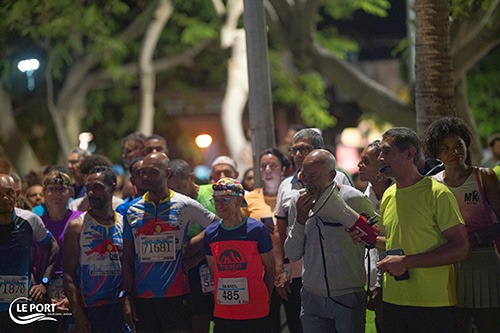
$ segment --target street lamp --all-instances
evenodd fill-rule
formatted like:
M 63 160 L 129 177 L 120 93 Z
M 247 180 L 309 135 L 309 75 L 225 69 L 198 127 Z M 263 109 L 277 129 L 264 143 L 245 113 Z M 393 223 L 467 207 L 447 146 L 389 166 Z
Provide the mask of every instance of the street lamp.
M 79 148 L 86 150 L 89 149 L 89 144 L 93 139 L 93 134 L 90 132 L 84 132 L 80 133 L 78 138 L 80 142 L 79 144 Z
M 195 139 L 195 143 L 196 143 L 198 147 L 202 148 L 206 148 L 210 146 L 213 140 L 211 136 L 207 134 L 200 134 L 202 135 L 198 135 Z
M 23 60 L 18 63 L 18 69 L 22 72 L 26 73 L 27 79 L 27 86 L 29 91 L 33 91 L 35 87 L 35 80 L 33 76 L 34 71 L 38 69 L 39 67 L 39 61 L 36 59 L 25 59 L 27 60 Z

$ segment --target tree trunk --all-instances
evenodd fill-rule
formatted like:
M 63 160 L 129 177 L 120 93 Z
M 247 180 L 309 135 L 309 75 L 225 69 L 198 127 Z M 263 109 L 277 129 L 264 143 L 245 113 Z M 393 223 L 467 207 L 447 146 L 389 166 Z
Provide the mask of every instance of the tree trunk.
M 221 107 L 221 121 L 226 141 L 231 157 L 233 157 L 237 163 L 239 175 L 242 175 L 245 170 L 252 165 L 252 148 L 245 135 L 242 122 L 243 114 L 248 98 L 248 78 L 246 49 L 245 30 L 237 28 L 238 21 L 242 14 L 244 9 L 242 0 L 228 0 L 226 7 L 226 21 L 221 30 L 221 46 L 224 48 L 231 48 L 231 56 L 228 61 L 227 82 L 225 93 Z
M 71 99 L 67 101 L 67 104 L 58 106 L 61 110 L 65 110 L 64 117 L 64 121 L 67 138 L 67 144 L 69 148 L 67 150 L 63 151 L 63 155 L 67 154 L 68 150 L 72 148 L 79 145 L 79 141 L 78 137 L 82 130 L 81 125 L 87 114 L 86 99 L 89 91 L 87 86 L 83 85 L 77 90 L 73 94 Z
M 481 162 L 482 156 L 481 142 L 477 134 L 477 129 L 476 123 L 468 104 L 467 86 L 467 82 L 465 78 L 458 83 L 455 88 L 455 92 L 457 107 L 457 116 L 463 120 L 468 124 L 470 128 L 472 133 L 476 134 L 472 138 L 471 143 L 469 147 L 469 152 L 472 165 L 477 165 Z
M 448 0 L 415 0 L 416 26 L 416 40 L 415 44 L 416 60 L 416 74 L 415 91 L 417 122 L 417 131 L 420 135 L 435 120 L 445 116 L 456 116 L 456 109 L 454 96 L 453 73 L 450 42 L 450 5 Z
M 252 155 L 250 146 L 246 139 L 242 124 L 243 112 L 248 99 L 248 77 L 246 52 L 245 33 L 243 29 L 239 29 L 233 32 L 234 41 L 233 41 L 231 57 L 228 62 L 228 72 L 227 85 L 221 108 L 221 120 L 228 148 L 232 157 L 236 160 L 238 167 L 238 172 L 242 175 L 247 168 L 252 165 Z
M 0 141 L 8 158 L 9 159 L 13 169 L 21 175 L 27 174 L 30 170 L 37 169 L 41 166 L 32 148 L 26 140 L 20 133 L 20 130 L 17 128 L 10 97 L 8 93 L 0 83 L 0 112 L 2 116 L 2 120 L 0 122 Z
M 138 127 L 138 131 L 148 136 L 153 134 L 154 128 L 154 122 L 155 110 L 154 101 L 156 80 L 153 62 L 153 55 L 162 32 L 173 11 L 173 6 L 170 0 L 161 0 L 158 4 L 153 20 L 149 23 L 141 49 L 139 63 L 141 94 L 141 98 L 140 117 Z

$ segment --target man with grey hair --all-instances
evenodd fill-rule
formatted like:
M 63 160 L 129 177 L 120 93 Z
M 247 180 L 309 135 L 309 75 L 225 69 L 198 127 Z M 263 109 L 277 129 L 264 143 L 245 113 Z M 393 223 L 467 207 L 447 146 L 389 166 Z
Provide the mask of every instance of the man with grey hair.
M 276 263 L 276 277 L 275 286 L 278 293 L 284 301 L 285 310 L 291 333 L 302 332 L 299 318 L 301 305 L 300 292 L 302 285 L 301 281 L 302 273 L 302 261 L 294 263 L 290 263 L 289 267 L 285 267 L 284 243 L 287 236 L 288 219 L 288 215 L 290 204 L 290 199 L 304 186 L 298 177 L 304 159 L 309 153 L 315 149 L 319 149 L 324 147 L 324 141 L 322 136 L 318 130 L 311 128 L 305 128 L 295 133 L 293 138 L 292 145 L 289 151 L 293 159 L 297 169 L 293 175 L 283 180 L 278 190 L 275 214 L 276 227 L 274 230 L 274 236 L 278 245 Z M 337 172 L 335 178 L 336 182 L 343 184 L 350 185 L 348 178 L 342 172 Z M 285 271 L 290 273 L 287 277 Z
M 67 167 L 70 174 L 73 180 L 74 195 L 74 199 L 82 197 L 86 194 L 85 179 L 84 175 L 80 171 L 79 167 L 84 158 L 90 156 L 92 152 L 76 147 L 70 150 L 67 156 Z
M 428 177 L 423 176 L 418 172 L 417 165 L 421 156 L 420 141 L 418 136 L 411 128 L 397 127 L 384 132 L 380 146 L 381 152 L 378 158 L 382 165 L 381 172 L 387 177 L 393 177 L 396 182 L 385 191 L 380 208 L 381 218 L 386 237 L 387 256 L 377 263 L 377 268 L 384 272 L 383 299 L 383 332 L 454 332 L 453 320 L 456 297 L 453 275 L 453 265 L 466 259 L 470 251 L 470 246 L 465 226 L 455 197 L 446 186 Z
M 373 206 L 367 197 L 358 190 L 350 186 L 335 182 L 337 171 L 335 157 L 328 150 L 318 149 L 308 154 L 304 159 L 299 177 L 307 191 L 294 193 L 290 201 L 289 219 L 290 229 L 285 244 L 285 253 L 293 262 L 303 258 L 304 266 L 302 271 L 301 312 L 300 316 L 304 333 L 335 332 L 364 332 L 366 304 L 364 286 L 366 277 L 364 266 L 364 248 L 353 243 L 344 227 L 352 225 L 360 219 L 365 219 L 360 223 L 366 223 L 366 219 L 357 213 L 364 213 L 374 217 Z M 317 215 L 311 216 L 310 211 L 316 202 L 322 201 L 323 193 L 330 193 L 327 201 L 322 208 L 318 208 Z M 345 214 L 346 210 L 352 214 Z

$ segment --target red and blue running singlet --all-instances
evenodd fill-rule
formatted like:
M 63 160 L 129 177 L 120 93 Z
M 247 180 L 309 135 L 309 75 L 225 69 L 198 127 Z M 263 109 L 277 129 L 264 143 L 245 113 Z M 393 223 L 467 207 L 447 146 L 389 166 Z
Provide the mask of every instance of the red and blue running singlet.
M 187 277 L 182 267 L 183 252 L 188 239 L 187 234 L 190 223 L 197 223 L 204 227 L 208 225 L 215 219 L 215 215 L 207 210 L 194 200 L 171 190 L 169 196 L 156 205 L 152 202 L 147 200 L 147 194 L 130 206 L 124 217 L 124 240 L 133 240 L 135 251 L 135 296 L 141 298 L 160 298 L 177 296 L 189 293 L 189 286 Z
M 117 295 L 120 289 L 121 281 L 121 257 L 123 249 L 123 223 L 121 214 L 115 213 L 115 220 L 114 224 L 107 226 L 100 224 L 91 217 L 87 212 L 78 217 L 78 219 L 83 219 L 83 225 L 80 237 L 80 243 L 81 249 L 78 273 L 79 292 L 85 307 L 91 307 L 117 303 L 118 301 Z

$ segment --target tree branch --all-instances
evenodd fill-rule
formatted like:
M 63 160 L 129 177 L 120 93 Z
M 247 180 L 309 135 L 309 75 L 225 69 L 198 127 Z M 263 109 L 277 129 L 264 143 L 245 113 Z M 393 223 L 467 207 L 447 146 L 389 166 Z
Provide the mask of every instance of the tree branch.
M 92 69 L 101 63 L 103 57 L 108 50 L 104 49 L 102 51 L 94 54 L 86 54 L 78 59 L 70 68 L 67 74 L 66 74 L 64 82 L 57 99 L 57 104 L 64 103 L 79 89 L 79 85 L 85 78 Z M 139 37 L 145 30 L 155 10 L 157 1 L 151 1 L 151 3 L 145 10 L 138 14 L 135 18 L 117 37 L 118 38 L 125 42 L 131 41 Z
M 206 48 L 215 42 L 212 40 L 206 40 L 197 44 L 191 48 L 183 52 L 170 57 L 163 58 L 154 60 L 153 63 L 154 70 L 156 73 L 168 70 L 180 66 L 188 66 L 192 64 L 195 57 Z M 85 80 L 89 85 L 93 89 L 96 84 L 101 84 L 105 81 L 110 81 L 112 78 L 108 70 L 99 70 L 89 75 Z M 121 66 L 120 70 L 122 74 L 138 75 L 139 71 L 138 63 L 129 63 Z
M 495 47 L 500 44 L 500 24 L 495 24 L 491 27 L 488 27 L 484 29 L 468 43 L 458 50 L 453 50 L 452 58 L 454 71 L 454 84 L 456 85 L 467 73 L 471 68 Z M 500 23 L 500 18 L 495 20 Z
M 315 44 L 312 51 L 312 66 L 317 72 L 321 73 L 334 85 L 350 95 L 353 100 L 365 110 L 379 115 L 397 125 L 401 126 L 416 127 L 416 117 L 414 109 L 386 87 L 369 78 L 348 63 L 342 60 L 337 58 L 317 44 Z
M 451 37 L 451 44 L 452 52 L 463 48 L 474 40 L 484 29 L 488 29 L 487 25 L 499 25 L 500 0 L 495 0 L 486 11 L 478 10 L 466 20 L 455 22 L 452 25 L 450 33 Z

